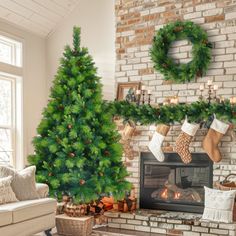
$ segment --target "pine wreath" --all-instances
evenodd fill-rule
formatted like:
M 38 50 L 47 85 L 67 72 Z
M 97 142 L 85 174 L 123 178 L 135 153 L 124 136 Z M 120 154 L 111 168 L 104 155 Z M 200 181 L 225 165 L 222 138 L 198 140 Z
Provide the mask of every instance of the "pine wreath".
M 151 50 L 151 57 L 154 64 L 154 68 L 159 71 L 164 75 L 164 80 L 171 80 L 179 83 L 193 80 L 194 78 L 199 77 L 206 73 L 206 72 L 211 60 L 211 48 L 212 46 L 208 39 L 207 33 L 199 26 L 189 21 L 184 22 L 180 21 L 176 21 L 176 22 L 168 24 L 159 30 L 156 34 L 153 40 L 153 44 Z M 185 39 L 189 40 L 192 44 L 192 60 L 185 64 L 176 64 L 173 59 L 168 56 L 168 52 L 171 44 L 172 43 L 177 40 L 182 40 Z

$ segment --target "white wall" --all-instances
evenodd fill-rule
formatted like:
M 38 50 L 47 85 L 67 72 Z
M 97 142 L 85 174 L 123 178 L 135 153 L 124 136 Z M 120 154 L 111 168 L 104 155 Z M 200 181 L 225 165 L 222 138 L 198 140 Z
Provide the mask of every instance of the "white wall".
M 65 21 L 58 25 L 57 29 L 49 36 L 46 43 L 47 61 L 47 70 L 48 86 L 49 88 L 59 65 L 59 59 L 62 55 L 65 44 L 71 44 L 72 40 L 72 34 L 73 26 L 80 26 L 82 33 L 82 46 L 88 47 L 90 53 L 94 59 L 100 76 L 102 77 L 104 99 L 114 99 L 114 91 L 115 81 L 114 77 L 115 67 L 115 31 L 114 0 L 80 0 L 77 8 L 65 20 Z
M 33 153 L 32 141 L 32 137 L 36 135 L 36 129 L 41 119 L 41 115 L 42 109 L 45 105 L 47 96 L 46 89 L 46 79 L 45 60 L 46 56 L 45 51 L 45 39 L 40 38 L 40 37 L 25 31 L 9 24 L 3 21 L 0 21 L 0 31 L 2 31 L 19 38 L 24 41 L 24 59 L 23 92 L 23 123 L 24 147 L 24 151 L 23 149 L 25 161 L 28 154 Z

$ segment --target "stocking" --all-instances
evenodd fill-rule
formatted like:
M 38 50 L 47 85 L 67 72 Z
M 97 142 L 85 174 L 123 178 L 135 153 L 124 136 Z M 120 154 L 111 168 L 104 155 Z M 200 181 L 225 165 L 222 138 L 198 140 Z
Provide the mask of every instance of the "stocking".
M 212 161 L 215 162 L 220 162 L 222 158 L 221 155 L 218 145 L 220 141 L 223 136 L 227 131 L 229 127 L 229 125 L 219 120 L 215 117 L 212 123 L 208 132 L 203 141 L 203 148 L 207 153 Z
M 176 141 L 176 151 L 179 155 L 184 163 L 187 164 L 191 162 L 192 161 L 192 157 L 190 152 L 189 150 L 189 146 L 198 129 L 199 129 L 199 124 L 192 124 L 187 121 L 187 119 L 186 119 L 183 124 L 181 128 L 181 132 Z
M 135 130 L 135 125 L 133 124 L 127 123 L 125 126 L 124 130 L 122 132 L 121 144 L 123 144 L 123 148 L 125 156 L 129 159 L 132 160 L 134 158 L 133 151 L 130 144 L 131 140 L 132 137 Z
M 150 150 L 156 158 L 158 161 L 163 162 L 164 160 L 164 154 L 161 148 L 163 141 L 168 132 L 170 128 L 169 126 L 162 124 L 158 126 L 157 126 L 156 130 L 153 136 L 151 142 L 150 140 L 149 146 L 148 146 Z

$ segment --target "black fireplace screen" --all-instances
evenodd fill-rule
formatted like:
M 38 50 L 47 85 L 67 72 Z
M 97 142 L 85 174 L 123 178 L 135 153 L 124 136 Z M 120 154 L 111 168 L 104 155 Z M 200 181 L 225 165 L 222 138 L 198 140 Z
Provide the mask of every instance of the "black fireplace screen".
M 141 158 L 140 205 L 141 208 L 154 209 L 169 210 L 193 212 L 203 212 L 204 200 L 204 186 L 212 187 L 212 177 L 213 179 L 212 163 L 207 155 L 203 153 L 196 153 L 192 154 L 193 159 L 191 163 L 186 165 L 181 160 L 177 153 L 165 153 L 165 162 L 158 162 L 151 153 L 142 153 Z

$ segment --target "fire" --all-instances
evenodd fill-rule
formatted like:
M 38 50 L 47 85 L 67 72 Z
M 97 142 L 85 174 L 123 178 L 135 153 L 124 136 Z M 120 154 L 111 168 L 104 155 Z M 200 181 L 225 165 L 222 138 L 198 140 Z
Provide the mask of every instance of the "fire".
M 168 188 L 164 189 L 161 195 L 162 198 L 167 199 L 168 197 L 168 189 L 166 189 Z
M 161 198 L 164 199 L 168 199 L 169 198 L 168 189 L 166 188 L 162 191 L 161 196 Z M 174 192 L 174 196 L 173 199 L 176 200 L 180 199 L 181 195 L 181 193 L 179 192 Z
M 176 200 L 180 199 L 181 194 L 179 192 L 175 192 L 174 197 L 175 201 Z

